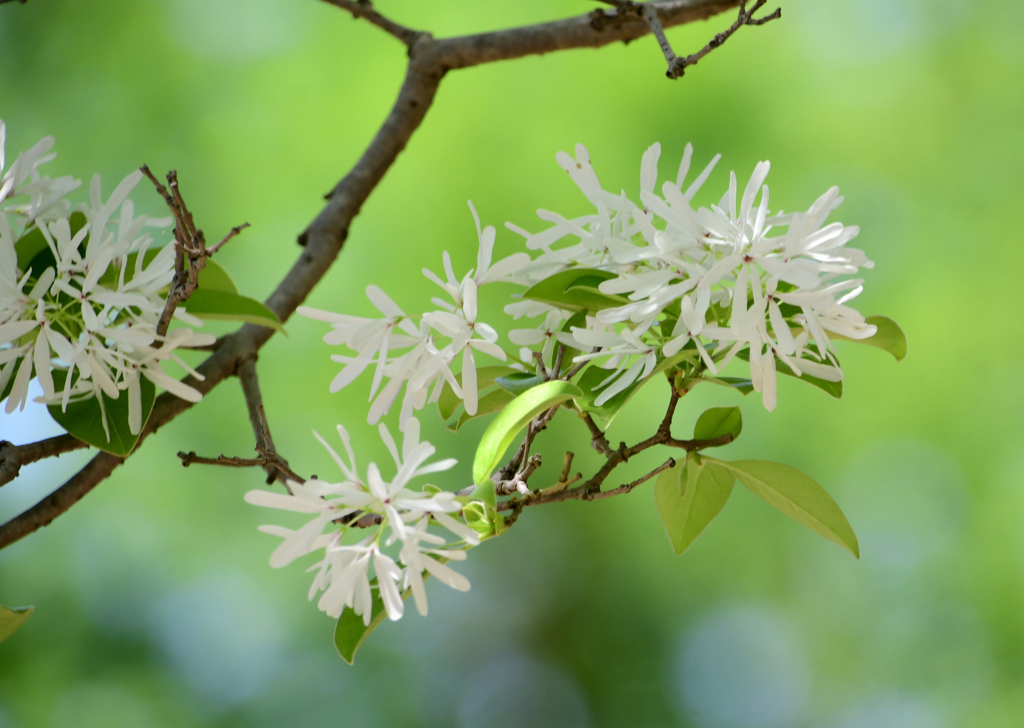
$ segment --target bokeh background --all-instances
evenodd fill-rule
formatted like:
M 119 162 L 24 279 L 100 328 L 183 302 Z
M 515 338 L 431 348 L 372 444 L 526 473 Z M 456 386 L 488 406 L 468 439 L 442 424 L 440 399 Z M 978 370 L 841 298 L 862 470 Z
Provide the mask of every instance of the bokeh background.
M 449 249 L 461 271 L 475 262 L 475 237 L 467 199 L 498 229 L 499 253 L 519 249 L 504 220 L 538 230 L 537 207 L 580 215 L 587 204 L 554 162 L 555 153 L 586 142 L 606 188 L 637 191 L 640 155 L 654 140 L 663 143 L 662 175 L 673 175 L 684 144 L 694 142 L 697 163 L 725 154 L 701 201 L 717 200 L 733 168 L 744 179 L 758 159 L 772 159 L 772 208 L 802 209 L 834 183 L 848 196 L 837 218 L 862 227 L 859 244 L 876 262 L 858 308 L 898 319 L 910 337 L 910 357 L 900 364 L 873 348 L 847 346 L 843 402 L 790 379 L 781 384 L 777 412 L 718 388 L 693 392 L 679 418 L 681 435 L 707 405 L 742 403 L 747 427 L 724 458 L 763 457 L 799 466 L 833 492 L 861 538 L 860 562 L 738 488 L 721 516 L 684 557 L 672 556 L 647 486 L 624 498 L 529 509 L 507 536 L 476 549 L 462 568 L 474 586 L 465 596 L 431 583 L 429 617 L 412 614 L 377 631 L 350 668 L 334 652 L 331 621 L 304 600 L 309 578 L 298 564 L 277 572 L 266 563 L 276 540 L 255 530 L 272 516 L 242 501 L 244 491 L 262 484 L 258 472 L 179 467 L 177 450 L 246 455 L 253 448 L 239 386 L 228 380 L 202 406 L 166 427 L 109 480 L 47 528 L 0 553 L 0 602 L 37 607 L 27 626 L 0 647 L 0 727 L 127 726 L 692 726 L 702 728 L 932 728 L 1024 725 L 1024 545 L 1021 210 L 1024 187 L 1024 4 L 991 0 L 785 0 L 783 20 L 743 31 L 676 82 L 668 82 L 654 40 L 507 62 L 454 73 L 445 79 L 427 120 L 357 218 L 342 256 L 309 301 L 314 306 L 370 315 L 363 287 L 377 282 L 408 310 L 427 305 L 431 285 L 418 273 Z M 183 190 L 210 237 L 244 220 L 254 226 L 221 254 L 244 293 L 263 298 L 300 252 L 293 240 L 322 205 L 321 197 L 360 155 L 398 92 L 405 50 L 388 36 L 314 0 L 109 0 L 103 3 L 35 0 L 0 8 L 0 117 L 8 121 L 8 158 L 46 134 L 57 136 L 59 156 L 48 172 L 115 182 L 141 163 L 179 170 Z M 385 455 L 375 431 L 364 423 L 366 380 L 330 397 L 326 388 L 336 370 L 316 322 L 296 319 L 263 350 L 259 363 L 274 439 L 298 470 L 330 477 L 333 467 L 310 433 L 344 422 L 353 433 L 362 463 Z M 592 9 L 581 0 L 499 2 L 379 0 L 393 18 L 441 36 L 548 20 Z M 30 468 L 0 491 L 0 518 L 6 519 L 45 496 L 89 457 L 78 452 Z M 645 435 L 668 393 L 653 385 L 633 402 L 609 432 L 615 441 Z M 455 436 L 424 416 L 433 442 L 462 461 L 446 487 L 466 484 L 480 423 Z M 566 421 L 545 434 L 546 476 L 568 447 L 592 470 L 580 423 Z M 58 431 L 44 412 L 0 417 L 0 437 L 23 443 Z M 722 17 L 669 32 L 678 50 L 697 48 L 731 20 Z M 157 195 L 140 186 L 135 204 L 162 215 Z M 503 290 L 484 310 L 500 326 Z

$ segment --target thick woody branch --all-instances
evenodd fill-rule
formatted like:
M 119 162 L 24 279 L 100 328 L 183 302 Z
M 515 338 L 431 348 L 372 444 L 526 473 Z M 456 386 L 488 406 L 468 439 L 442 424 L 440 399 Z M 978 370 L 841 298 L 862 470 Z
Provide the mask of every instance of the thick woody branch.
M 428 111 L 443 77 L 450 70 L 573 48 L 595 48 L 616 42 L 633 40 L 651 32 L 643 19 L 618 16 L 614 11 L 599 11 L 561 21 L 463 37 L 435 40 L 428 34 L 421 34 L 410 44 L 407 72 L 396 101 L 380 130 L 355 166 L 333 189 L 324 208 L 298 238 L 303 248 L 295 264 L 264 303 L 285 322 L 319 282 L 336 259 L 346 239 L 353 219 L 411 138 Z M 122 458 L 101 452 L 82 470 L 40 503 L 0 527 L 0 549 L 47 524 L 73 505 L 123 462 Z M 205 394 L 236 372 L 241 363 L 255 354 L 275 332 L 271 329 L 249 324 L 224 339 L 220 347 L 197 368 L 204 381 L 186 377 L 185 382 Z M 663 26 L 669 27 L 706 18 L 735 6 L 738 0 L 673 0 L 656 4 Z M 140 437 L 140 444 L 158 429 L 193 405 L 166 392 L 158 398 Z
M 349 12 L 353 17 L 364 19 L 396 38 L 407 46 L 412 46 L 421 34 L 421 32 L 403 26 L 389 19 L 375 10 L 370 0 L 322 0 L 329 4 Z
M 68 434 L 64 434 L 39 441 L 19 446 L 7 441 L 0 441 L 0 487 L 18 476 L 21 467 L 47 458 L 56 457 L 67 452 L 87 448 L 88 444 L 79 440 Z

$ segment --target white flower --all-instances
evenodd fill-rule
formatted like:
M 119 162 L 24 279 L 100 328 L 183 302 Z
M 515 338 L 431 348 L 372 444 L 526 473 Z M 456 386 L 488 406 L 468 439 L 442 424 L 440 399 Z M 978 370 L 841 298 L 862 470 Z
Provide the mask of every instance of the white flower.
M 400 591 L 412 587 L 420 613 L 426 614 L 426 601 L 421 572 L 425 569 L 456 589 L 468 590 L 468 582 L 436 560 L 465 559 L 458 541 L 450 545 L 443 536 L 426 531 L 430 521 L 436 522 L 468 546 L 479 544 L 479 534 L 452 515 L 463 508 L 453 493 L 428 486 L 416 491 L 409 487 L 412 480 L 453 467 L 457 461 L 450 459 L 427 463 L 437 450 L 428 442 L 421 442 L 418 419 L 410 418 L 403 423 L 403 443 L 400 451 L 385 424 L 379 427 L 380 434 L 395 463 L 396 475 L 387 482 L 376 463 L 368 464 L 365 479 L 360 475 L 348 433 L 340 424 L 337 429 L 348 457 L 346 461 L 317 434 L 345 477 L 336 484 L 315 479 L 300 483 L 289 481 L 290 493 L 286 495 L 259 490 L 246 493 L 245 500 L 256 505 L 311 514 L 315 517 L 297 531 L 274 525 L 260 526 L 260 530 L 284 539 L 269 559 L 272 566 L 279 568 L 306 554 L 324 549 L 324 558 L 309 569 L 317 571 L 308 598 L 323 590 L 317 607 L 337 618 L 347 605 L 369 624 L 373 589 L 377 589 L 390 619 L 398 619 L 404 614 Z M 346 545 L 341 540 L 349 528 L 347 520 L 377 516 L 380 524 L 356 544 Z M 404 570 L 383 549 L 400 542 L 399 554 Z M 371 565 L 378 583 L 371 586 L 369 579 Z

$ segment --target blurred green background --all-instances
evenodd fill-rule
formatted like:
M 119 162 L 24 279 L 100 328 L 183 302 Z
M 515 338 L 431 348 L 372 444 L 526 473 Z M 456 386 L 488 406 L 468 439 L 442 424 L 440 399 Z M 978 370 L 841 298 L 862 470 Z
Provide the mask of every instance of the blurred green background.
M 582 215 L 587 203 L 554 162 L 554 153 L 584 141 L 607 188 L 637 192 L 640 154 L 655 140 L 663 144 L 662 176 L 673 175 L 684 144 L 694 142 L 697 163 L 725 154 L 701 201 L 717 200 L 733 168 L 744 179 L 758 159 L 771 159 L 772 209 L 803 209 L 834 183 L 848 196 L 836 218 L 863 228 L 858 243 L 875 262 L 858 308 L 895 317 L 910 335 L 910 357 L 899 365 L 879 350 L 846 346 L 846 397 L 840 402 L 791 379 L 781 383 L 777 412 L 744 399 L 745 434 L 721 456 L 777 459 L 805 470 L 835 495 L 861 539 L 860 562 L 738 489 L 722 515 L 686 556 L 673 557 L 647 486 L 627 497 L 529 509 L 507 536 L 476 549 L 462 568 L 474 586 L 466 595 L 430 583 L 430 611 L 381 628 L 349 668 L 334 653 L 331 621 L 304 599 L 310 580 L 299 564 L 276 572 L 266 562 L 276 540 L 255 531 L 258 523 L 283 519 L 243 503 L 242 493 L 263 483 L 257 472 L 179 467 L 177 450 L 247 455 L 253 446 L 238 383 L 228 380 L 202 406 L 166 427 L 108 481 L 47 528 L 0 553 L 0 603 L 37 606 L 27 625 L 0 648 L 0 727 L 125 726 L 693 726 L 703 728 L 924 728 L 1024 726 L 1024 512 L 1020 365 L 1024 355 L 1020 214 L 1024 180 L 1024 5 L 993 0 L 785 0 L 783 20 L 743 31 L 676 82 L 668 82 L 655 41 L 518 60 L 454 73 L 445 79 L 427 119 L 357 219 L 341 257 L 309 301 L 314 306 L 370 315 L 363 288 L 377 282 L 409 311 L 427 305 L 431 285 L 418 272 L 449 249 L 462 272 L 475 262 L 476 241 L 467 199 L 498 229 L 499 254 L 519 249 L 504 220 L 537 231 L 537 207 Z M 210 238 L 245 220 L 254 226 L 221 253 L 243 292 L 262 299 L 299 254 L 294 240 L 371 138 L 396 95 L 405 62 L 403 47 L 377 30 L 314 0 L 112 0 L 102 3 L 35 0 L 0 8 L 0 117 L 8 122 L 8 159 L 46 133 L 56 135 L 59 155 L 49 174 L 103 175 L 108 189 L 138 164 L 179 171 L 183 191 Z M 263 350 L 259 363 L 274 439 L 298 471 L 332 477 L 334 468 L 311 434 L 345 422 L 364 462 L 386 456 L 374 430 L 363 422 L 367 380 L 329 397 L 334 364 L 318 323 L 296 319 Z M 442 36 L 523 24 L 589 11 L 582 0 L 436 3 L 380 0 L 379 7 L 401 22 Z M 43 497 L 89 457 L 78 452 L 30 468 L 0 491 L 0 518 L 5 520 Z M 461 460 L 446 488 L 465 485 L 480 423 L 454 437 L 432 415 L 422 418 L 439 450 Z M 653 385 L 633 402 L 609 432 L 613 441 L 647 435 L 667 393 Z M 592 470 L 579 422 L 563 422 L 545 434 L 546 476 L 568 447 Z M 57 431 L 44 413 L 0 418 L 0 437 L 23 443 Z M 679 434 L 709 405 L 740 403 L 740 395 L 710 387 L 686 398 Z M 678 51 L 697 49 L 730 18 L 669 31 Z M 163 215 L 157 195 L 140 186 L 136 205 Z M 484 319 L 507 328 L 498 291 Z

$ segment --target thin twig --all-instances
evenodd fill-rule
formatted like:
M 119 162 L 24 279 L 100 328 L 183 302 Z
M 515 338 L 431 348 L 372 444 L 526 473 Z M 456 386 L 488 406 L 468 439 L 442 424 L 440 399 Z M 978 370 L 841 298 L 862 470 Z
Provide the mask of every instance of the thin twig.
M 364 19 L 393 36 L 407 46 L 412 46 L 423 33 L 403 26 L 393 21 L 376 11 L 369 0 L 322 0 L 348 12 L 354 17 Z
M 594 421 L 592 415 L 588 412 L 584 412 L 579 414 L 590 431 L 592 440 L 591 445 L 596 451 L 607 456 L 611 454 L 612 450 L 610 445 L 606 438 L 604 433 L 597 425 Z
M 776 19 L 781 18 L 781 8 L 777 8 L 773 13 L 758 19 L 753 18 L 754 13 L 765 4 L 768 0 L 757 0 L 750 10 L 746 10 L 746 0 L 740 0 L 738 18 L 730 27 L 714 36 L 705 47 L 698 51 L 685 57 L 677 57 L 672 50 L 663 32 L 654 7 L 649 5 L 645 7 L 645 17 L 651 25 L 652 31 L 658 39 L 668 65 L 666 76 L 671 79 L 677 79 L 683 76 L 686 68 L 695 64 L 714 49 L 719 47 L 741 27 L 745 25 L 759 26 Z

